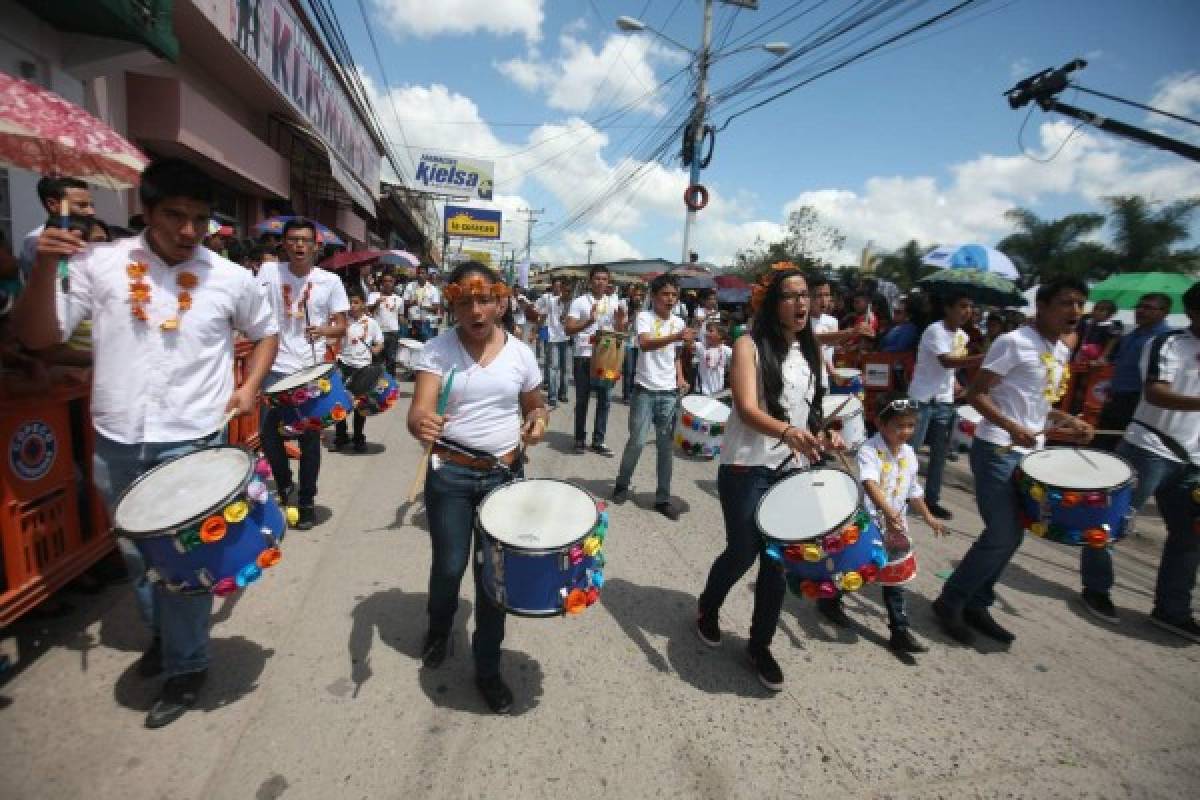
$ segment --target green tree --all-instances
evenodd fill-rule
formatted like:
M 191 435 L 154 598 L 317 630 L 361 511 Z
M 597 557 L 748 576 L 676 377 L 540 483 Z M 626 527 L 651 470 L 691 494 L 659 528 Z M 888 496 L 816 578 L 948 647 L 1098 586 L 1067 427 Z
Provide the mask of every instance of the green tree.
M 901 290 L 906 292 L 912 288 L 923 274 L 931 268 L 922 263 L 923 256 L 930 248 L 924 247 L 916 240 L 911 240 L 902 247 L 882 256 L 876 268 L 876 273 L 878 277 L 895 283 Z
M 1014 207 L 1004 214 L 1018 229 L 999 242 L 996 247 L 1011 258 L 1021 274 L 1021 284 L 1028 286 L 1062 275 L 1070 275 L 1081 278 L 1102 278 L 1107 274 L 1111 265 L 1111 258 L 1104 249 L 1092 243 L 1080 242 L 1082 237 L 1101 228 L 1105 222 L 1105 217 L 1097 213 L 1083 213 L 1071 214 L 1056 220 L 1044 220 L 1029 210 Z
M 775 262 L 788 261 L 803 269 L 828 270 L 830 266 L 827 256 L 839 250 L 844 245 L 845 237 L 837 228 L 822 221 L 817 211 L 810 206 L 803 206 L 789 214 L 786 234 L 782 240 L 767 243 L 760 236 L 751 247 L 738 251 L 732 272 L 752 282 Z
M 1137 195 L 1123 195 L 1104 198 L 1110 210 L 1110 222 L 1113 227 L 1113 242 L 1117 266 L 1122 271 L 1152 271 L 1191 272 L 1200 269 L 1200 248 L 1172 249 L 1190 237 L 1189 222 L 1200 205 L 1200 197 L 1182 199 L 1153 210 L 1145 198 Z

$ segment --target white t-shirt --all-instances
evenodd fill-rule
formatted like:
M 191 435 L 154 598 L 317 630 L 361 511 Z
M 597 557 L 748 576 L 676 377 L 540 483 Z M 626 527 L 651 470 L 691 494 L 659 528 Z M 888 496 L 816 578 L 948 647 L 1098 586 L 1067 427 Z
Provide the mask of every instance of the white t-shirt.
M 295 276 L 287 262 L 267 262 L 262 265 L 257 276 L 264 294 L 275 312 L 280 334 L 279 347 L 272 370 L 286 375 L 325 360 L 326 341 L 323 337 L 310 344 L 305 335 L 306 325 L 327 325 L 335 313 L 348 311 L 349 303 L 343 284 L 337 275 L 314 266 L 305 277 Z M 307 305 L 308 321 L 304 318 Z
M 942 320 L 929 325 L 921 336 L 914 373 L 909 389 L 910 396 L 919 402 L 954 402 L 955 369 L 942 366 L 938 356 L 945 355 L 957 358 L 966 356 L 969 338 L 963 329 L 949 331 Z
M 390 295 L 384 295 L 378 292 L 373 292 L 368 301 L 368 305 L 376 305 L 374 316 L 382 332 L 399 332 L 399 321 L 404 312 L 404 302 L 401 296 L 394 293 Z
M 578 322 L 585 321 L 590 318 L 593 306 L 597 307 L 596 321 L 574 335 L 574 352 L 577 357 L 590 357 L 592 353 L 592 338 L 597 330 L 615 330 L 614 316 L 619 302 L 605 294 L 598 302 L 589 291 L 573 300 L 569 308 L 568 317 Z
M 837 318 L 827 314 L 822 314 L 813 321 L 813 334 L 833 333 L 839 331 L 839 324 Z M 828 388 L 828 370 L 833 367 L 836 347 L 832 345 L 821 345 L 822 358 L 826 367 L 822 374 L 822 385 Z
M 1168 383 L 1172 392 L 1194 397 L 1200 396 L 1200 340 L 1189 330 L 1166 335 L 1158 348 L 1156 339 L 1143 349 L 1141 367 L 1144 380 Z M 1200 465 L 1200 411 L 1168 410 L 1150 404 L 1143 396 L 1134 414 L 1134 420 L 1141 420 L 1177 441 L 1191 457 L 1191 463 Z M 1135 422 L 1128 426 L 1124 437 L 1128 442 L 1158 456 L 1179 463 L 1179 458 L 1154 434 Z
M 767 436 L 750 427 L 741 420 L 735 403 L 729 418 L 722 446 L 721 463 L 733 465 L 778 467 L 791 453 L 787 446 L 778 446 L 778 440 Z M 780 401 L 788 416 L 789 424 L 807 429 L 812 402 L 815 396 L 816 382 L 798 342 L 792 345 L 781 366 L 783 385 Z M 766 412 L 762 379 L 756 362 L 757 386 L 760 408 Z M 808 467 L 808 460 L 802 456 L 798 456 L 790 463 L 798 468 Z M 752 348 L 757 363 L 757 349 Z
M 564 300 L 547 291 L 539 297 L 535 306 L 542 319 L 540 323 L 547 328 L 547 340 L 554 343 L 566 341 L 567 337 L 563 325 Z
M 697 374 L 700 393 L 711 396 L 724 389 L 726 372 L 732 357 L 732 348 L 727 345 L 721 344 L 714 347 L 708 347 L 698 348 L 697 357 Z
M 514 336 L 506 334 L 506 343 L 498 354 L 485 369 L 472 360 L 459 340 L 457 328 L 450 328 L 427 343 L 417 356 L 413 369 L 444 376 L 456 367 L 446 411 L 449 418 L 443 430 L 444 437 L 457 443 L 499 456 L 506 455 L 518 446 L 521 421 L 519 395 L 537 388 L 542 382 L 541 370 L 531 349 Z
M 510 305 L 513 315 L 514 325 L 519 326 L 524 326 L 527 321 L 525 313 L 524 306 L 520 301 L 524 296 L 518 293 L 510 297 Z
M 371 364 L 373 355 L 372 348 L 383 343 L 382 331 L 377 321 L 365 314 L 357 320 L 348 319 L 346 332 L 343 337 L 338 359 L 349 366 L 361 368 Z
M 255 342 L 278 331 L 274 314 L 257 289 L 253 274 L 200 246 L 189 260 L 170 267 L 160 260 L 141 235 L 110 243 L 92 245 L 69 261 L 69 291 L 58 295 L 59 338 L 64 343 L 82 320 L 91 318 L 94 365 L 91 407 L 95 429 L 106 438 L 125 444 L 191 441 L 211 434 L 219 428 L 234 385 L 233 331 L 238 330 Z M 149 298 L 143 306 L 148 320 L 135 319 L 131 313 L 129 265 L 145 264 Z M 180 312 L 178 277 L 187 272 L 196 277 L 191 307 Z M 179 327 L 173 331 L 161 330 L 162 321 L 177 317 Z
M 643 388 L 654 391 L 676 390 L 678 386 L 675 364 L 681 342 L 674 342 L 666 346 L 653 350 L 641 350 L 638 356 L 635 375 L 635 383 Z M 645 335 L 656 339 L 673 335 L 683 330 L 686 325 L 682 319 L 673 315 L 664 320 L 652 311 L 643 311 L 638 313 L 635 323 L 636 338 Z
M 619 307 L 624 313 L 627 320 L 633 320 L 636 328 L 636 318 L 637 314 L 644 310 L 648 310 L 644 300 L 640 303 L 638 308 L 633 309 L 631 314 L 629 297 L 620 298 Z M 637 352 L 640 348 L 636 335 L 628 337 L 627 344 L 628 349 Z
M 906 515 L 909 499 L 924 497 L 924 492 L 918 480 L 918 461 L 912 446 L 903 443 L 899 455 L 894 455 L 881 435 L 877 432 L 857 452 L 857 463 L 860 481 L 873 480 L 880 486 L 891 509 Z M 867 510 L 874 515 L 879 512 L 869 495 L 864 494 Z
M 419 286 L 415 280 L 405 286 L 403 298 L 407 310 L 408 318 L 412 321 L 432 321 L 438 318 L 437 306 L 441 301 L 440 293 L 436 286 L 427 281 L 424 286 Z
M 698 305 L 693 314 L 693 320 L 695 323 L 702 324 L 709 318 L 710 312 L 703 306 Z M 719 311 L 712 311 L 711 314 L 714 318 L 719 317 Z
M 1016 330 L 998 337 L 986 355 L 982 368 L 1000 376 L 1001 380 L 990 390 L 989 396 L 1000 412 L 1009 419 L 1035 433 L 1044 429 L 1052 404 L 1046 395 L 1047 391 L 1056 391 L 1065 377 L 1070 350 L 1060 340 L 1050 344 L 1032 325 L 1024 325 Z M 1012 445 L 1010 434 L 985 419 L 979 424 L 975 436 L 999 446 Z M 1038 435 L 1038 447 L 1044 445 L 1044 436 Z M 1025 448 L 1013 448 L 1019 452 L 1028 452 Z

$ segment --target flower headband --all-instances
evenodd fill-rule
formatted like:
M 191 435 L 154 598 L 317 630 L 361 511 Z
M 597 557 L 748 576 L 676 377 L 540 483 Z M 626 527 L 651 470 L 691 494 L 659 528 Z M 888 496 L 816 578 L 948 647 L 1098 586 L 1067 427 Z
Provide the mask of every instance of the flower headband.
M 768 289 L 775 273 L 799 269 L 794 263 L 789 261 L 780 261 L 772 264 L 769 269 L 761 274 L 757 282 L 751 288 L 750 306 L 752 311 L 757 311 L 765 298 Z
M 500 282 L 494 282 L 489 286 L 480 275 L 476 275 L 469 278 L 464 278 L 459 281 L 447 284 L 444 290 L 445 297 L 452 303 L 456 303 L 463 298 L 477 298 L 484 299 L 489 297 L 497 299 L 504 299 L 509 297 L 511 293 L 508 286 Z

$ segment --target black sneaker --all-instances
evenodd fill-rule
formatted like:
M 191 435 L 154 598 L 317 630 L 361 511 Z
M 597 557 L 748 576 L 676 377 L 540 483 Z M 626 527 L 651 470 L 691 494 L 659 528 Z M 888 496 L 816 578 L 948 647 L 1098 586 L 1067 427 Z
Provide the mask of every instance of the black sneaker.
M 971 627 L 989 637 L 1004 644 L 1010 644 L 1016 639 L 1015 635 L 997 623 L 986 608 L 973 609 L 969 608 L 963 611 L 963 620 Z
M 331 444 L 331 450 L 336 452 L 347 447 L 350 443 L 350 439 L 347 437 L 336 437 L 336 435 Z
M 1095 617 L 1111 624 L 1119 624 L 1120 620 L 1115 607 L 1111 600 L 1109 593 L 1084 589 L 1081 595 L 1084 606 Z
M 590 449 L 594 452 L 607 457 L 611 457 L 615 454 L 613 450 L 603 443 L 593 443 Z
M 629 491 L 627 487 L 615 487 L 612 494 L 611 498 L 614 503 L 619 505 L 625 503 L 628 499 Z
M 927 502 L 927 506 L 931 514 L 936 518 L 943 520 L 948 520 L 953 519 L 953 513 L 936 503 L 932 502 Z
M 552 411 L 556 409 L 558 405 L 558 401 L 552 399 L 548 401 L 547 406 L 548 410 Z
M 888 645 L 890 649 L 896 652 L 912 654 L 919 653 L 923 653 L 928 651 L 928 647 L 915 638 L 907 627 L 893 629 Z
M 295 491 L 295 487 L 291 485 L 277 487 L 277 494 L 278 502 L 281 508 L 285 509 L 293 504 L 292 502 Z
M 315 506 L 300 506 L 298 509 L 298 520 L 296 526 L 297 530 L 309 530 L 313 528 L 315 524 Z
M 852 621 L 845 612 L 840 600 L 840 598 L 828 598 L 817 600 L 817 610 L 830 622 L 839 627 L 847 628 L 853 625 Z
M 499 714 L 506 714 L 510 712 L 514 701 L 513 693 L 499 674 L 487 677 L 477 676 L 476 681 L 477 686 L 484 698 L 485 702 L 492 712 Z
M 352 448 L 355 453 L 365 453 L 367 450 L 367 444 L 365 439 L 359 439 L 353 441 Z
M 422 653 L 423 666 L 428 669 L 435 669 L 441 666 L 445 660 L 448 652 L 449 639 L 447 635 L 428 633 L 426 638 Z
M 163 672 L 161 638 L 155 635 L 150 646 L 137 661 L 137 672 L 140 677 L 147 678 L 152 678 Z
M 782 690 L 784 678 L 780 667 L 767 648 L 761 647 L 748 646 L 747 654 L 763 686 L 774 693 Z
M 1161 629 L 1189 639 L 1194 642 L 1200 643 L 1200 625 L 1191 617 L 1176 621 L 1169 620 L 1157 611 L 1153 611 L 1149 618 L 1150 623 Z
M 678 508 L 668 501 L 664 503 L 657 503 L 653 506 L 655 510 L 672 521 L 678 521 L 680 514 Z
M 974 643 L 974 635 L 964 622 L 964 615 L 962 611 L 953 609 L 939 597 L 932 604 L 932 608 L 937 619 L 944 632 L 958 643 L 969 646 Z
M 564 395 L 559 395 L 558 402 L 564 404 L 565 404 L 569 402 L 568 396 Z
M 145 727 L 151 729 L 161 728 L 176 720 L 195 705 L 199 690 L 205 682 L 207 671 L 203 670 L 169 677 L 164 684 L 161 694 L 145 718 Z
M 581 442 L 577 441 L 574 446 L 574 454 L 584 454 L 587 450 L 587 446 L 585 442 Z
M 710 647 L 718 647 L 721 643 L 721 633 L 717 614 L 706 614 L 698 610 L 695 624 L 697 635 L 703 643 Z

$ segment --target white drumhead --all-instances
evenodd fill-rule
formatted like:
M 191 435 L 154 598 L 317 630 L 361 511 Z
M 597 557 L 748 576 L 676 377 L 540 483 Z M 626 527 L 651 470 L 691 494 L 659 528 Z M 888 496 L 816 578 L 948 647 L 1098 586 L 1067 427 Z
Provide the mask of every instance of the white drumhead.
M 834 416 L 836 411 L 836 417 L 842 419 L 849 418 L 863 413 L 863 408 L 861 403 L 854 394 L 842 395 L 836 395 L 828 394 L 823 397 L 822 402 L 823 416 L 828 419 Z
M 833 370 L 834 374 L 844 381 L 852 379 L 857 377 L 861 377 L 862 373 L 860 369 L 840 367 Z
M 591 531 L 597 520 L 596 502 L 583 490 L 566 482 L 541 479 L 527 479 L 503 486 L 490 493 L 479 509 L 479 520 L 484 531 L 501 542 L 515 547 L 535 550 L 555 548 L 577 540 Z
M 776 483 L 763 497 L 758 506 L 756 517 L 760 531 L 773 538 L 783 540 L 802 540 L 814 538 L 828 532 L 854 514 L 860 503 L 859 487 L 854 477 L 840 470 L 818 468 L 793 473 Z
M 683 409 L 693 415 L 709 422 L 726 423 L 732 408 L 715 399 L 704 395 L 687 395 L 681 400 Z
M 293 389 L 311 382 L 327 375 L 333 368 L 332 364 L 325 363 L 302 369 L 285 376 L 264 390 L 267 393 L 274 393 Z
M 1088 448 L 1056 447 L 1034 452 L 1024 457 L 1020 463 L 1021 469 L 1033 479 L 1054 487 L 1076 490 L 1112 488 L 1123 484 L 1133 476 L 1129 465 L 1119 457 L 1110 453 Z
M 425 343 L 412 339 L 401 339 L 397 342 L 400 346 L 410 350 L 418 351 L 423 349 Z
M 117 529 L 130 533 L 149 533 L 166 530 L 218 509 L 225 500 L 233 495 L 247 479 L 253 467 L 253 458 L 243 449 L 231 447 L 218 447 L 198 451 L 181 457 L 156 468 L 132 486 L 119 502 L 114 512 L 114 524 Z

